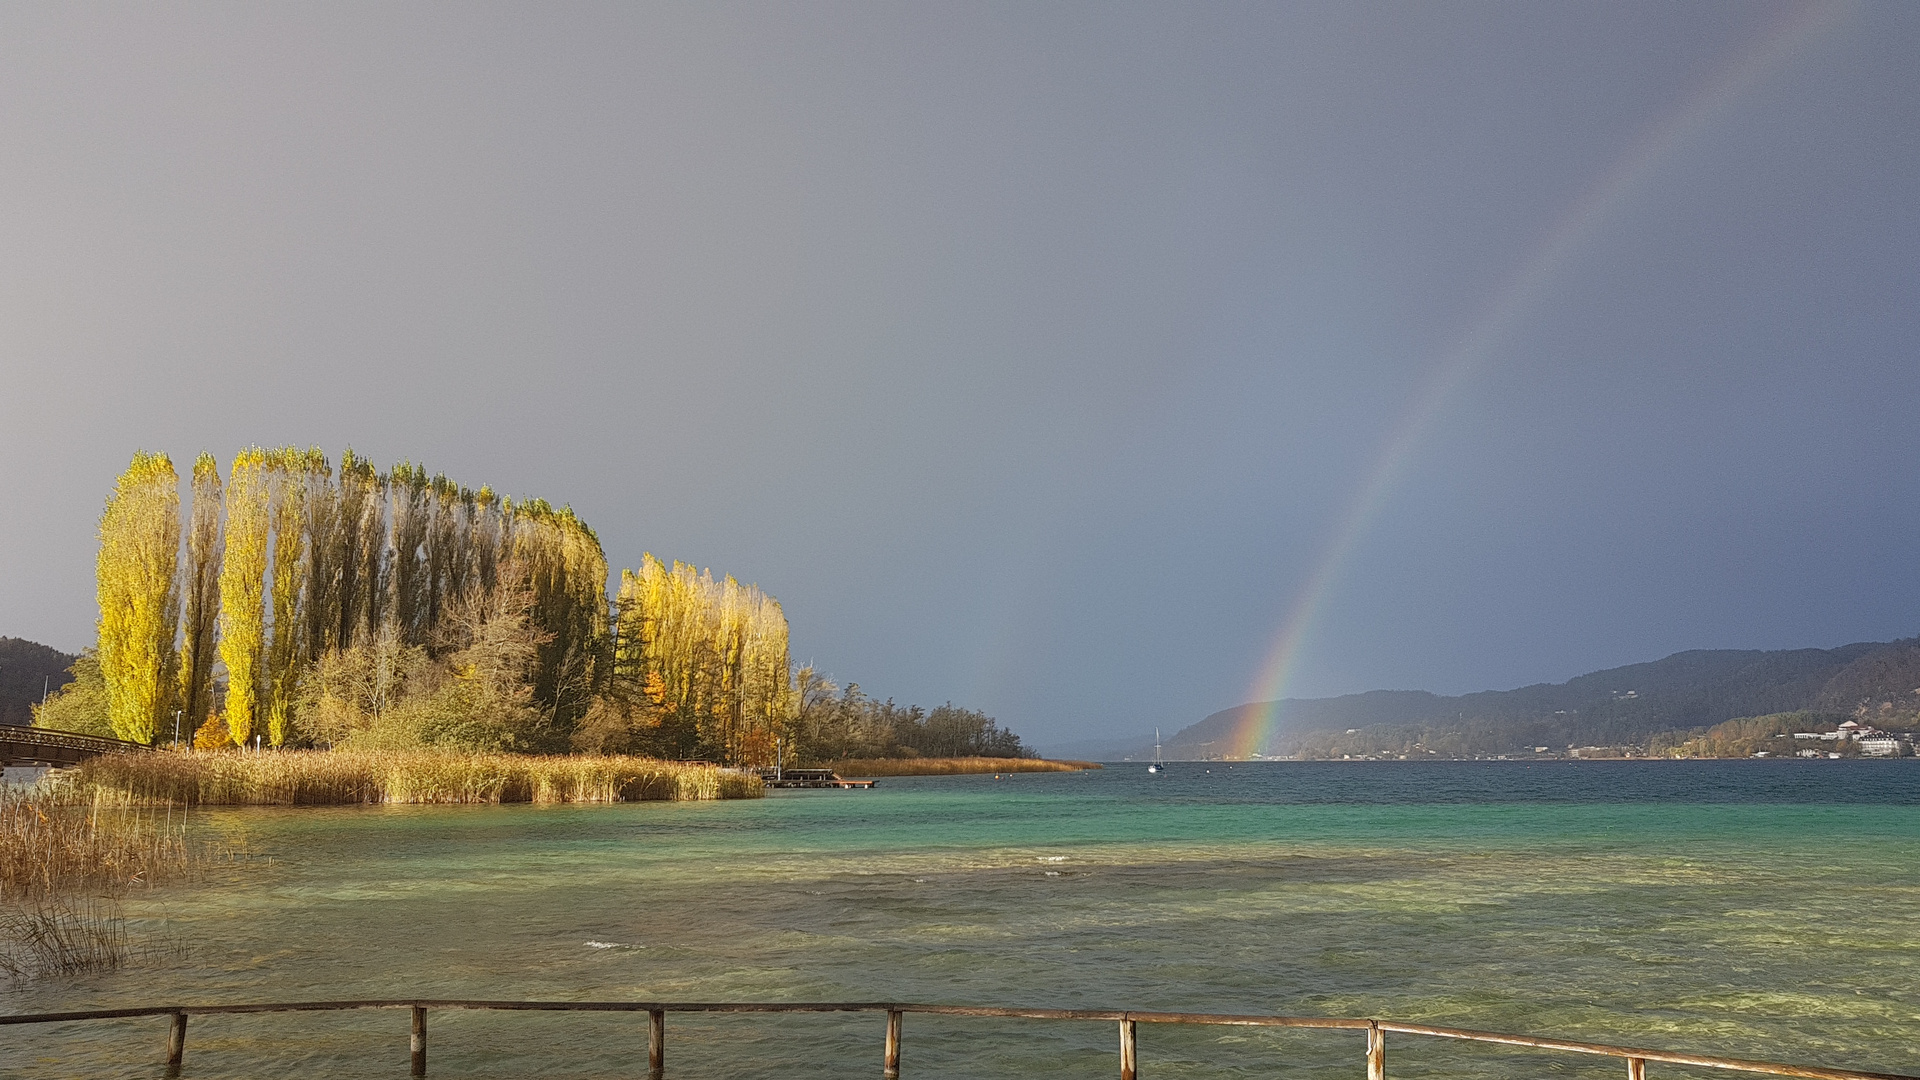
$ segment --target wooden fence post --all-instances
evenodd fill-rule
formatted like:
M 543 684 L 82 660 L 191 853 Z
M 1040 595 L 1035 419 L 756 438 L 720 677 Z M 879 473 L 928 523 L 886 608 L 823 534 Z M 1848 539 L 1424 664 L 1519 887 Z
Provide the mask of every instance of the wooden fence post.
M 1384 1034 L 1379 1027 L 1377 1022 L 1369 1021 L 1367 1032 L 1367 1080 L 1385 1080 L 1385 1057 Z
M 181 1069 L 183 1058 L 186 1027 L 188 1014 L 184 1011 L 177 1011 L 172 1014 L 167 1049 L 166 1073 L 167 1077 L 177 1077 Z
M 1137 1080 L 1136 1025 L 1132 1019 L 1121 1019 L 1120 1024 L 1120 1070 L 1121 1080 Z
M 1636 1057 L 1628 1057 L 1627 1063 L 1628 1080 L 1645 1080 L 1645 1059 Z
M 412 1018 L 410 1048 L 411 1052 L 411 1076 L 416 1077 L 425 1077 L 427 1072 L 426 1061 L 426 1026 L 425 1019 L 426 1011 L 423 1007 L 416 1005 L 412 1009 Z
M 887 1021 L 883 1062 L 883 1080 L 898 1080 L 900 1073 L 899 1061 L 903 1013 L 896 1009 L 889 1009 L 887 1013 Z
M 649 1010 L 649 1080 L 664 1080 L 664 1056 L 665 1014 L 664 1010 Z

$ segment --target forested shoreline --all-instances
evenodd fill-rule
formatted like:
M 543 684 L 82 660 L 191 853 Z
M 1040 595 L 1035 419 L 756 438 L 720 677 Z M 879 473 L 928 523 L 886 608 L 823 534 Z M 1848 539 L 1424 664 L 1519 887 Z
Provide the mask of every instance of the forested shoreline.
M 779 601 L 752 585 L 648 554 L 607 594 L 609 566 L 597 534 L 569 508 L 466 486 L 404 461 L 384 472 L 348 449 L 336 470 L 319 449 L 249 447 L 236 456 L 223 479 L 212 455 L 199 454 L 185 487 L 168 455 L 138 452 L 109 497 L 100 525 L 98 642 L 73 664 L 74 681 L 33 712 L 38 726 L 95 732 L 152 745 L 178 740 L 202 749 L 315 747 L 374 751 L 426 747 L 485 752 L 629 754 L 752 765 L 857 757 L 1030 756 L 1017 737 L 978 712 L 946 705 L 930 710 L 872 701 L 853 683 L 843 689 L 789 658 L 787 622 Z

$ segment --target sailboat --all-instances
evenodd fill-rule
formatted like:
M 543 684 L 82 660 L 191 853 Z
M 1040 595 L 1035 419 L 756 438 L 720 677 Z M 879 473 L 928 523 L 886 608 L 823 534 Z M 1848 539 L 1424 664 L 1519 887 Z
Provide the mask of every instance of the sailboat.
M 1147 771 L 1151 774 L 1161 773 L 1165 771 L 1164 763 L 1162 762 L 1160 729 L 1156 728 L 1156 736 L 1154 760 L 1149 766 Z

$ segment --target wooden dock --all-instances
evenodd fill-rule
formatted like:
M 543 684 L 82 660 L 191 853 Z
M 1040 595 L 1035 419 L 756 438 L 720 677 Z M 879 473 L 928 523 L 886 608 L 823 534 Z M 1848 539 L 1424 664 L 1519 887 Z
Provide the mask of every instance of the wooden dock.
M 850 779 L 841 777 L 830 769 L 808 769 L 788 768 L 784 769 L 757 769 L 753 771 L 768 788 L 804 788 L 869 789 L 878 783 L 872 779 Z

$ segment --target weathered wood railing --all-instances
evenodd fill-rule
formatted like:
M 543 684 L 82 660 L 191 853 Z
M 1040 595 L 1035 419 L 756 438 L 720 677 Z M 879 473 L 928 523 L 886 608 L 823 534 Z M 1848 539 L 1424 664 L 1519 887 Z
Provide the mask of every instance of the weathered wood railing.
M 1913 1076 L 1780 1063 L 1371 1019 L 1101 1010 L 1073 1010 L 894 1003 L 713 1003 L 431 1000 L 322 1001 L 189 1006 L 162 1006 L 0 1016 L 0 1026 L 159 1016 L 170 1016 L 166 1066 L 169 1077 L 178 1075 L 183 1061 L 188 1017 L 198 1015 L 402 1008 L 411 1010 L 411 1076 L 426 1076 L 426 1015 L 429 1009 L 526 1011 L 643 1012 L 649 1013 L 649 1078 L 663 1079 L 666 1013 L 793 1013 L 872 1012 L 886 1014 L 882 1077 L 895 1080 L 900 1076 L 902 1021 L 906 1013 L 963 1017 L 1118 1022 L 1120 1035 L 1120 1074 L 1123 1080 L 1137 1080 L 1137 1024 L 1163 1024 L 1353 1030 L 1364 1032 L 1366 1080 L 1385 1080 L 1385 1034 L 1393 1033 L 1514 1046 L 1555 1052 L 1615 1057 L 1625 1062 L 1628 1080 L 1645 1080 L 1646 1063 L 1653 1062 L 1820 1080 L 1920 1080 Z

